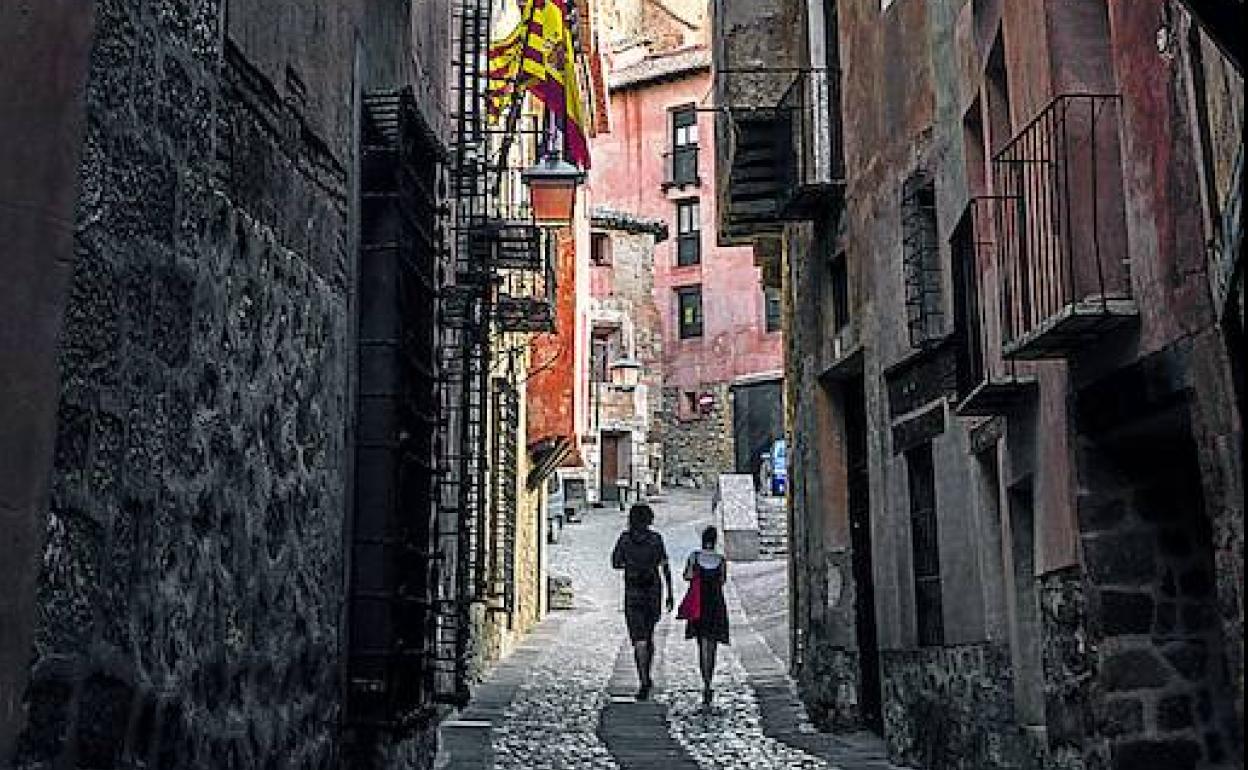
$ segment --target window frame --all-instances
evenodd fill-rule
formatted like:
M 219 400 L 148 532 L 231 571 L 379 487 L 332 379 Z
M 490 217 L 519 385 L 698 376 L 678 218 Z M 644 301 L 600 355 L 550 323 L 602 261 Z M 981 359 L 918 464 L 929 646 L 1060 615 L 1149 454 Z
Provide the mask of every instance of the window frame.
M 943 592 L 939 540 L 938 505 L 932 441 L 926 441 L 906 451 L 908 505 L 910 520 L 912 556 L 912 573 L 915 596 L 915 615 L 917 643 L 919 647 L 936 647 L 945 645 L 945 633 L 943 611 Z
M 675 201 L 676 212 L 675 216 L 676 224 L 676 257 L 675 261 L 677 267 L 689 267 L 701 264 L 701 221 L 700 198 L 695 197 L 679 199 Z M 692 213 L 688 218 L 689 227 L 687 229 L 685 213 L 691 209 Z
M 851 319 L 851 306 L 849 292 L 849 282 L 848 257 L 846 251 L 838 251 L 829 262 L 829 282 L 831 298 L 833 333 L 839 333 L 849 326 Z
M 612 253 L 612 241 L 609 233 L 601 231 L 594 231 L 590 233 L 590 261 L 592 266 L 610 266 L 613 264 Z
M 699 168 L 700 130 L 696 105 L 692 103 L 688 103 L 669 109 L 669 163 L 666 186 L 696 185 L 700 181 Z
M 700 284 L 676 287 L 674 291 L 676 296 L 676 327 L 678 339 L 682 340 L 698 339 L 704 336 L 705 327 L 705 315 L 702 288 Z M 696 299 L 695 311 L 696 319 L 686 323 L 685 314 L 686 300 L 691 298 Z
M 927 348 L 940 339 L 945 332 L 944 285 L 946 268 L 944 264 L 939 231 L 938 199 L 934 177 L 924 171 L 917 171 L 904 182 L 901 193 L 900 214 L 901 225 L 903 294 L 909 340 L 912 348 L 920 349 Z
M 780 289 L 773 287 L 763 287 L 764 332 L 770 334 L 781 332 L 783 327 L 783 297 Z

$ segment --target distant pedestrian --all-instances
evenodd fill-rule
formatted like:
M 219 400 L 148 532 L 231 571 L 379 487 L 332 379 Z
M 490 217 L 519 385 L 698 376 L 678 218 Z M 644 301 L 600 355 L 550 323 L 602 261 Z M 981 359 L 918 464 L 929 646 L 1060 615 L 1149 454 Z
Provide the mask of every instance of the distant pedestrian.
M 692 612 L 681 612 L 689 616 L 686 629 L 686 639 L 697 639 L 699 655 L 699 665 L 704 684 L 703 705 L 710 705 L 713 693 L 712 684 L 716 663 L 717 644 L 729 644 L 729 622 L 724 593 L 724 587 L 727 575 L 726 558 L 716 551 L 718 532 L 714 526 L 708 526 L 701 534 L 702 548 L 693 552 L 686 563 L 683 574 L 685 580 L 690 582 L 690 594 L 697 598 L 682 604 L 682 611 L 685 604 L 692 604 Z
M 662 536 L 649 528 L 654 519 L 653 509 L 643 503 L 636 503 L 629 510 L 629 528 L 621 534 L 612 552 L 612 567 L 624 570 L 625 598 L 625 618 L 638 672 L 639 688 L 636 696 L 638 700 L 645 700 L 649 697 L 653 684 L 651 673 L 654 651 L 654 629 L 662 614 L 664 588 L 666 588 L 666 608 L 670 611 L 674 605 L 670 567 Z

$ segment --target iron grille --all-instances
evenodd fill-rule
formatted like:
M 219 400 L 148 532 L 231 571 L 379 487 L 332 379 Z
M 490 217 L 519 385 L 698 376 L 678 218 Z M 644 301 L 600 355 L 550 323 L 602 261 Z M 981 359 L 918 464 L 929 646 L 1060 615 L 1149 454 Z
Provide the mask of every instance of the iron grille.
M 924 347 L 940 338 L 943 330 L 942 283 L 935 190 L 934 183 L 926 173 L 912 175 L 904 184 L 902 201 L 903 263 L 907 325 L 912 346 L 918 348 Z
M 505 269 L 496 271 L 495 281 L 497 288 L 493 305 L 493 319 L 499 331 L 508 332 L 553 332 L 555 328 L 555 307 L 557 300 L 556 267 L 556 245 L 553 238 L 545 238 L 541 251 L 545 256 L 541 271 Z
M 1074 335 L 1086 335 L 1106 317 L 1115 314 L 1116 300 L 1130 299 L 1121 172 L 1117 127 L 1120 99 L 1117 95 L 1079 94 L 1057 96 L 993 158 L 994 183 L 1001 202 L 1001 237 L 999 242 L 1003 285 L 1003 346 L 1014 347 L 1025 337 L 1068 320 Z M 1040 357 L 1054 351 L 1038 351 Z
M 508 376 L 494 378 L 494 400 L 492 456 L 492 537 L 490 597 L 494 602 L 490 608 L 511 614 L 515 609 L 515 558 L 518 506 L 519 425 L 520 421 L 519 392 L 514 380 L 515 375 L 513 368 Z
M 435 550 L 433 521 L 435 413 L 434 348 L 437 267 L 442 254 L 436 182 L 442 160 L 439 146 L 417 111 L 409 91 L 367 96 L 363 112 L 358 315 L 358 381 L 349 613 L 347 716 L 354 725 L 399 726 L 426 719 L 433 701 L 433 669 L 427 652 L 436 631 L 435 607 L 439 598 L 438 579 L 441 563 Z
M 499 251 L 495 242 L 482 242 L 481 233 L 490 230 L 488 139 L 484 118 L 485 74 L 482 67 L 490 28 L 490 4 L 484 0 L 459 0 L 453 9 L 454 137 L 449 173 L 454 240 L 453 269 L 444 271 L 439 293 L 440 334 L 437 340 L 438 413 L 436 506 L 438 549 L 447 566 L 443 571 L 433 648 L 435 697 L 438 702 L 463 706 L 469 698 L 471 604 L 485 598 L 487 415 L 490 350 L 488 322 L 491 314 L 490 268 Z

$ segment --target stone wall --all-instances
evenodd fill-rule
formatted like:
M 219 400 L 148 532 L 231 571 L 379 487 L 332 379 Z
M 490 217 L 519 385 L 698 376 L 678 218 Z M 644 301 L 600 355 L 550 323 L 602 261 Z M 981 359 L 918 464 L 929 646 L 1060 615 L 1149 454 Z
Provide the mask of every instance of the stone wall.
M 1079 498 L 1080 525 L 1085 559 L 1089 638 L 1095 655 L 1096 742 L 1106 746 L 1113 768 L 1137 767 L 1144 757 L 1176 770 L 1223 762 L 1239 751 L 1243 735 L 1234 714 L 1217 601 L 1211 523 L 1201 505 L 1200 473 L 1179 435 L 1164 445 L 1156 445 L 1144 453 L 1080 446 L 1084 473 L 1096 483 Z
M 337 766 L 343 595 L 346 428 L 349 422 L 350 274 L 348 191 L 349 146 L 320 137 L 300 106 L 294 70 L 284 88 L 265 79 L 228 40 L 222 48 L 224 5 L 217 1 L 143 3 L 97 2 L 98 26 L 87 89 L 88 122 L 77 214 L 77 260 L 66 312 L 57 442 L 25 729 L 14 760 L 18 768 L 119 767 L 327 768 Z M 350 72 L 351 52 L 329 51 L 328 56 Z M 429 752 L 418 749 L 400 766 L 419 767 Z M 351 105 L 339 93 L 331 103 L 344 114 Z
M 860 677 L 858 652 L 827 643 L 828 631 L 812 625 L 808 633 L 808 641 L 803 651 L 802 665 L 797 678 L 799 693 L 814 723 L 821 729 L 832 731 L 841 730 L 854 731 L 862 728 L 862 717 L 859 707 L 858 689 Z
M 982 644 L 881 652 L 885 732 L 890 758 L 928 770 L 984 770 L 1003 768 L 1034 770 L 1045 768 L 1041 747 L 1034 746 L 1016 729 L 1013 719 L 1012 675 L 1008 645 Z
M 1093 711 L 1093 683 L 1096 677 L 1096 660 L 1089 652 L 1087 599 L 1082 573 L 1077 566 L 1045 574 L 1036 580 L 1041 619 L 1041 642 L 1049 764 L 1051 770 L 1082 770 L 1086 767 L 1106 767 L 1103 747 L 1093 745 L 1092 736 L 1095 731 L 1095 717 Z
M 682 407 L 679 400 L 688 398 L 684 392 L 675 388 L 663 387 L 663 427 L 664 481 L 668 484 L 684 484 L 692 482 L 706 488 L 712 488 L 719 473 L 732 473 L 734 468 L 734 447 L 729 389 L 725 383 L 703 386 L 697 393 L 711 393 L 714 397 L 714 403 L 706 412 L 694 415 L 689 414 L 687 406 Z

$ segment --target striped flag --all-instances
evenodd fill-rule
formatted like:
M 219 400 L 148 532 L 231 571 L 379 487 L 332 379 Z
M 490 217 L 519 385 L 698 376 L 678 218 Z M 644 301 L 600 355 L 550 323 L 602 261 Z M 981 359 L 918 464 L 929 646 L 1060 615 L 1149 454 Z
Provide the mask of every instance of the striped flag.
M 557 117 L 565 133 L 568 159 L 583 168 L 589 168 L 590 164 L 587 136 L 587 114 L 581 97 L 567 0 L 526 0 L 522 13 L 522 19 L 513 31 L 490 46 L 488 62 L 487 116 L 496 123 L 523 90 L 528 89 Z

